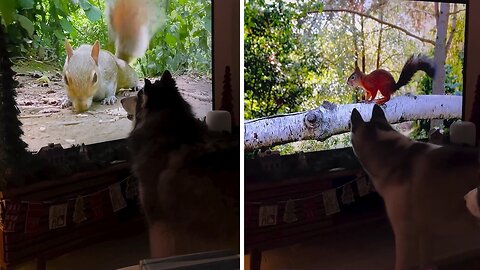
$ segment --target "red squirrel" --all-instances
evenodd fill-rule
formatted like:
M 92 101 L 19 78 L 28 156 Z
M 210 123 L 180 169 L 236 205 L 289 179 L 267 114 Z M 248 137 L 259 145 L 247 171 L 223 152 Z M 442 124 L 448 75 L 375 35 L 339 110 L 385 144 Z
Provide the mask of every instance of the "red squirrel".
M 426 72 L 429 77 L 433 78 L 435 74 L 435 66 L 432 59 L 420 54 L 416 56 L 413 55 L 407 60 L 396 83 L 390 72 L 382 69 L 378 69 L 368 74 L 363 73 L 356 65 L 354 73 L 349 76 L 347 83 L 350 86 L 363 88 L 365 92 L 365 101 L 369 102 L 374 100 L 379 90 L 384 97 L 376 100 L 376 103 L 381 105 L 388 101 L 393 93 L 401 87 L 409 83 L 409 82 L 415 73 L 420 70 Z

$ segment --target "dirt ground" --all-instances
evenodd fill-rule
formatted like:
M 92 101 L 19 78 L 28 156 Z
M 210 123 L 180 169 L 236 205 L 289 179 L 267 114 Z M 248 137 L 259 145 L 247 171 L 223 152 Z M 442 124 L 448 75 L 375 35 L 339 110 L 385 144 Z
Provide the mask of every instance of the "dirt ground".
M 62 109 L 61 104 L 66 95 L 60 71 L 34 72 L 17 72 L 16 79 L 19 83 L 17 90 L 17 103 L 21 113 L 19 118 L 23 125 L 24 134 L 22 138 L 27 143 L 30 150 L 36 151 L 50 143 L 60 143 L 65 149 L 74 144 L 88 144 L 123 138 L 127 137 L 132 127 L 131 121 L 127 119 L 127 114 L 120 104 L 120 99 L 127 96 L 136 95 L 136 92 L 128 91 L 117 94 L 118 101 L 113 105 L 105 105 L 95 102 L 87 112 L 80 114 L 74 114 L 70 108 Z M 212 81 L 205 77 L 188 75 L 174 76 L 181 93 L 186 100 L 190 103 L 196 116 L 202 119 L 212 107 Z M 143 79 L 138 83 L 143 87 Z

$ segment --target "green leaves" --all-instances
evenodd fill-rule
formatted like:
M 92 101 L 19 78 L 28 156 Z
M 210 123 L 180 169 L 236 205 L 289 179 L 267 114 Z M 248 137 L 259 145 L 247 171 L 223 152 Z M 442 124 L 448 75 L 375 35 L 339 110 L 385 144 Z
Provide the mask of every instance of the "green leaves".
M 102 17 L 102 12 L 100 9 L 93 5 L 87 0 L 79 0 L 79 4 L 80 6 L 84 11 L 86 16 L 90 21 L 94 22 L 98 20 Z
M 96 7 L 92 5 L 89 9 L 84 10 L 87 17 L 90 21 L 94 22 L 98 20 L 102 17 L 102 12 Z
M 1 0 L 0 3 L 0 14 L 1 16 L 4 20 L 5 24 L 9 24 L 13 21 L 13 17 L 15 10 L 15 0 Z
M 312 8 L 303 1 L 286 3 L 281 1 L 274 1 L 267 5 L 263 0 L 251 1 L 246 2 L 244 15 L 245 23 L 244 39 L 245 53 L 244 60 L 245 66 L 245 118 L 249 119 L 272 115 L 279 113 L 286 113 L 299 110 L 301 106 L 313 94 L 312 74 L 320 71 L 321 64 L 309 59 L 321 59 L 319 52 L 311 49 L 311 41 L 307 38 L 303 38 L 299 32 L 298 21 L 302 15 Z
M 66 16 L 69 14 L 69 10 L 67 2 L 64 0 L 55 0 L 53 1 L 56 11 L 55 13 L 62 16 Z
M 211 32 L 211 19 L 206 17 L 204 20 L 204 27 L 210 34 Z
M 63 45 L 64 38 L 68 38 L 75 48 L 82 44 L 93 44 L 94 40 L 99 40 L 103 49 L 114 52 L 114 44 L 109 40 L 107 26 L 103 14 L 106 0 L 0 0 L 0 17 L 9 25 L 8 32 L 11 44 L 15 51 L 12 55 L 31 55 L 36 56 L 40 59 L 57 59 L 60 66 L 63 61 L 65 52 Z M 155 24 L 155 34 L 144 57 L 139 60 L 136 68 L 140 68 L 145 74 L 150 75 L 158 74 L 167 68 L 174 72 L 182 71 L 211 72 L 211 48 L 212 44 L 211 31 L 211 1 L 189 0 L 153 0 L 155 4 L 155 14 L 158 18 L 152 18 Z
M 165 37 L 165 41 L 167 45 L 171 48 L 174 48 L 177 42 L 177 37 L 176 37 L 169 32 L 167 32 Z
M 73 2 L 70 0 L 0 0 L 0 14 L 8 26 L 7 28 L 13 55 L 23 55 L 29 53 L 37 56 L 41 59 L 62 59 L 64 54 L 63 41 L 66 37 L 77 36 L 76 30 L 85 26 L 85 23 L 90 23 L 99 22 L 104 25 L 102 31 L 98 31 L 97 25 L 88 25 L 88 29 L 97 30 L 96 33 L 103 32 L 106 40 L 107 31 L 105 22 L 101 22 L 102 11 L 92 3 L 86 0 L 78 0 Z M 96 2 L 103 7 L 105 0 L 97 0 Z
M 69 33 L 73 30 L 73 27 L 71 23 L 65 18 L 61 18 L 59 22 L 63 30 Z
M 19 0 L 18 2 L 19 6 L 23 9 L 32 9 L 34 5 L 34 0 Z
M 210 1 L 180 0 L 158 0 L 160 5 L 166 5 L 166 15 L 165 22 L 153 38 L 145 56 L 138 61 L 141 70 L 147 75 L 156 75 L 167 69 L 175 71 L 197 71 L 211 73 L 211 5 Z
M 19 14 L 15 14 L 14 17 L 14 18 L 27 32 L 30 37 L 32 36 L 34 31 L 34 27 L 33 23 L 29 19 L 24 16 Z

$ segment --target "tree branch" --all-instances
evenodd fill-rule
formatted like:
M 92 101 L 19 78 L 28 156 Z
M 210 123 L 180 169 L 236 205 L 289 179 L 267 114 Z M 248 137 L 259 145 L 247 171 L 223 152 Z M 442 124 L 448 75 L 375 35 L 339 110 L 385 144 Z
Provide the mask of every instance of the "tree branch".
M 245 150 L 251 150 L 263 147 L 269 147 L 296 141 L 307 140 L 318 140 L 322 141 L 334 135 L 348 132 L 351 112 L 353 108 L 357 108 L 367 121 L 370 117 L 373 105 L 372 103 L 366 104 L 364 103 L 335 105 L 324 101 L 323 105 L 314 110 L 283 115 L 277 115 L 269 117 L 245 121 L 244 127 L 245 135 L 244 140 Z M 449 95 L 423 95 L 419 96 L 407 95 L 393 98 L 383 106 L 389 123 L 396 123 L 420 119 L 438 119 L 461 118 L 462 114 L 462 97 Z
M 382 66 L 389 60 L 393 58 L 398 56 L 402 56 L 402 54 L 398 53 L 393 53 L 395 54 L 390 54 L 390 55 L 384 58 L 380 65 L 381 66 Z
M 352 35 L 354 40 L 353 41 L 354 47 L 355 53 L 354 51 L 355 57 L 355 67 L 358 67 L 359 54 L 359 50 L 358 45 L 356 41 L 357 39 L 358 41 L 358 35 L 357 30 L 355 26 L 355 14 L 350 14 L 352 15 L 352 19 L 351 30 L 353 35 Z
M 411 32 L 403 28 L 375 17 L 368 14 L 367 14 L 353 10 L 345 9 L 325 9 L 320 12 L 321 11 L 311 11 L 307 13 L 310 14 L 317 14 L 323 12 L 345 12 L 359 15 L 360 16 L 368 18 L 377 22 L 381 24 L 386 25 L 390 27 L 398 30 L 404 33 L 409 36 L 419 40 L 423 42 L 428 43 L 434 45 L 435 43 L 433 40 L 427 39 L 414 34 Z
M 449 13 L 448 15 L 452 15 L 457 14 L 463 11 L 466 11 L 466 9 L 456 9 L 458 10 L 454 10 L 454 11 Z M 455 6 L 457 5 L 456 3 Z

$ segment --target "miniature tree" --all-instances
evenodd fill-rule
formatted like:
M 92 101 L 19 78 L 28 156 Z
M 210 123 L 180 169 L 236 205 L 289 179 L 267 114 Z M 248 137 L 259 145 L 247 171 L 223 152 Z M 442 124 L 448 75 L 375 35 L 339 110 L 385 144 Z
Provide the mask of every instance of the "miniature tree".
M 477 81 L 475 91 L 475 96 L 474 101 L 472 106 L 472 110 L 470 120 L 472 122 L 476 125 L 476 137 L 477 143 L 478 143 L 480 135 L 480 74 L 477 78 Z
M 225 72 L 223 84 L 222 100 L 222 104 L 221 105 L 220 110 L 224 110 L 229 112 L 231 115 L 232 122 L 232 126 L 234 126 L 233 107 L 232 98 L 233 100 L 232 92 L 231 79 L 231 75 L 230 68 L 231 67 L 227 66 L 225 68 Z
M 23 182 L 19 174 L 22 170 L 22 166 L 30 154 L 26 151 L 27 145 L 21 138 L 23 132 L 21 128 L 22 123 L 18 119 L 19 110 L 15 101 L 16 93 L 14 83 L 12 65 L 13 65 L 8 56 L 6 37 L 3 26 L 0 22 L 0 182 L 0 188 L 4 189 L 7 183 L 12 183 L 18 185 Z

